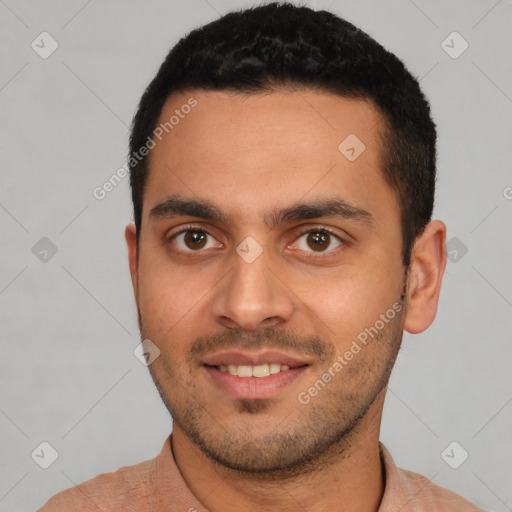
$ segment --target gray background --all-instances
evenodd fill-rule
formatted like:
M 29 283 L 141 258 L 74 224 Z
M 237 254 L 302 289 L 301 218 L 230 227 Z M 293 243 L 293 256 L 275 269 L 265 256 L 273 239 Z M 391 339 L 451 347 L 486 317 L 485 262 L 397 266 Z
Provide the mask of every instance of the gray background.
M 101 473 L 154 457 L 171 429 L 171 420 L 154 389 L 146 367 L 133 356 L 138 334 L 122 228 L 132 218 L 127 179 L 100 201 L 93 197 L 93 189 L 109 178 L 126 160 L 128 127 L 141 94 L 170 47 L 189 30 L 232 9 L 256 3 L 251 1 L 191 0 L 184 2 L 160 1 L 28 1 L 0 0 L 0 103 L 1 185 L 0 200 L 1 246 L 0 305 L 2 332 L 0 427 L 1 438 L 0 511 L 32 511 L 58 491 Z M 331 1 L 306 1 L 309 6 L 332 9 L 365 30 L 404 60 L 429 96 L 439 131 L 439 178 L 436 215 L 448 224 L 451 258 L 447 268 L 437 321 L 424 335 L 406 336 L 386 398 L 381 438 L 400 466 L 419 472 L 491 511 L 512 511 L 512 378 L 511 374 L 512 238 L 511 112 L 512 107 L 511 1 Z M 46 30 L 60 45 L 48 59 L 42 59 L 30 45 Z M 470 44 L 459 58 L 449 56 L 440 44 L 455 30 Z M 450 453 L 452 465 L 466 449 L 470 457 L 455 470 L 440 455 L 453 440 L 460 444 Z M 47 470 L 40 467 L 52 455 L 44 446 L 30 456 L 43 440 L 51 444 L 59 456 Z M 458 53 L 463 41 L 451 38 L 446 42 Z M 38 242 L 46 236 L 58 250 L 53 256 L 48 241 Z

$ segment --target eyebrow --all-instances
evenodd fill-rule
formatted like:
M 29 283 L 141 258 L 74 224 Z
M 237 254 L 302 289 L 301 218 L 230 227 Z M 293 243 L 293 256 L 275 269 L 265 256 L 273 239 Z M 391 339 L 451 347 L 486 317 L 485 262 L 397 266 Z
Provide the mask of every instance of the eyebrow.
M 265 215 L 264 219 L 265 223 L 269 228 L 273 228 L 282 223 L 301 220 L 325 217 L 333 217 L 355 221 L 371 226 L 373 222 L 373 217 L 368 211 L 355 206 L 340 198 L 314 200 L 309 202 L 300 202 L 283 209 L 277 209 Z M 216 221 L 224 223 L 229 223 L 229 216 L 214 204 L 206 200 L 200 199 L 187 199 L 177 195 L 170 195 L 162 202 L 153 207 L 150 212 L 150 217 L 159 218 L 167 218 L 186 215 L 210 221 Z

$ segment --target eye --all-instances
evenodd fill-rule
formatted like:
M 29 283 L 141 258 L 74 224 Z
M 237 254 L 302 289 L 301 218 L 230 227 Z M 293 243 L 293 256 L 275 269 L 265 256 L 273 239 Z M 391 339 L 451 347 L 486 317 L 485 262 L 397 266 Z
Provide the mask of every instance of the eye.
M 312 230 L 300 236 L 294 244 L 298 250 L 310 252 L 324 253 L 332 250 L 340 246 L 343 242 L 337 236 L 324 229 L 319 229 L 315 230 Z
M 187 252 L 197 252 L 202 250 L 220 246 L 221 244 L 215 240 L 215 238 L 205 231 L 200 229 L 187 229 L 171 237 L 170 241 L 176 245 L 181 250 Z

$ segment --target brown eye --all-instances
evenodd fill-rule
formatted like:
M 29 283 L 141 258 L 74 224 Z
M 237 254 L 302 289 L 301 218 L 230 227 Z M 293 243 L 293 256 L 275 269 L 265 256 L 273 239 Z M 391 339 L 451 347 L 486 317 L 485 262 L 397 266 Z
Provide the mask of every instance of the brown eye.
M 179 233 L 172 238 L 172 243 L 185 252 L 196 252 L 214 247 L 221 245 L 209 233 L 203 230 L 189 229 Z
M 326 233 L 318 232 L 313 232 L 308 235 L 306 240 L 309 247 L 315 251 L 323 251 L 328 248 L 331 242 L 330 239 L 330 235 Z
M 203 248 L 207 242 L 207 238 L 204 232 L 196 231 L 187 231 L 184 236 L 184 242 L 189 249 L 195 250 Z
M 309 252 L 325 253 L 330 251 L 341 245 L 342 241 L 335 235 L 326 231 L 318 230 L 314 230 L 306 233 L 299 237 L 295 243 L 296 248 L 302 251 Z

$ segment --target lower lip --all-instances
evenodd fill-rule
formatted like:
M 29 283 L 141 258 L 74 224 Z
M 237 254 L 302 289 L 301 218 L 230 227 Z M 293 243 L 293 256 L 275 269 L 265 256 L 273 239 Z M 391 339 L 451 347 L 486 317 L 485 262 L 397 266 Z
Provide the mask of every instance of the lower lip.
M 249 399 L 259 399 L 270 398 L 280 390 L 300 377 L 308 367 L 304 366 L 294 368 L 264 377 L 240 377 L 232 375 L 227 372 L 223 372 L 211 366 L 202 366 L 206 371 L 215 384 L 228 394 L 234 398 Z

